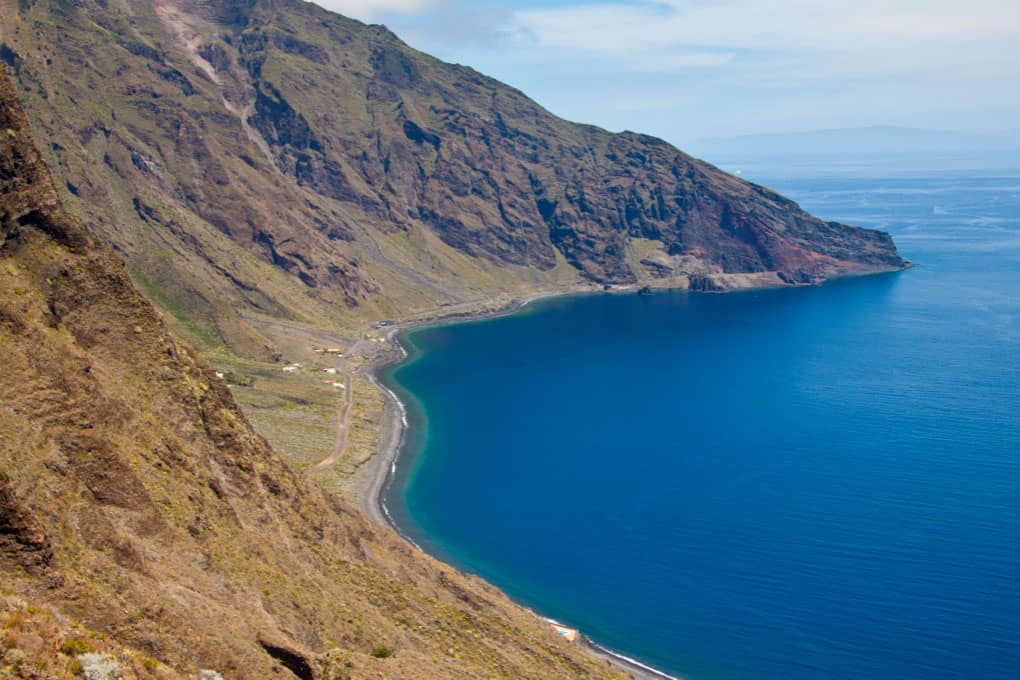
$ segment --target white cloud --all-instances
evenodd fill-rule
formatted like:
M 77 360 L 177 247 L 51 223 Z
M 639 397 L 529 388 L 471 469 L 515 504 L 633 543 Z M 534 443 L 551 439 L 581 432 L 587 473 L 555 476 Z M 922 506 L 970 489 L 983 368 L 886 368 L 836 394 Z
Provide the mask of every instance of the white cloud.
M 314 0 L 316 4 L 345 16 L 367 22 L 376 21 L 383 13 L 391 13 L 412 14 L 421 12 L 436 4 L 434 0 Z
M 1020 7 L 1018 0 L 581 0 L 541 0 L 486 0 L 314 0 L 325 7 L 367 21 L 384 21 L 416 46 L 450 61 L 466 63 L 520 88 L 560 115 L 617 129 L 638 129 L 679 141 L 692 137 L 762 131 L 892 123 L 928 127 L 988 128 L 1014 126 L 1020 107 Z
M 828 48 L 907 41 L 911 43 L 1013 37 L 1020 35 L 1020 9 L 1014 0 L 897 0 L 859 0 L 853 3 L 842 0 L 726 0 L 711 3 L 701 0 L 668 0 L 652 3 L 605 3 L 519 11 L 516 18 L 545 44 L 577 48 L 617 50 L 635 46 L 658 47 L 680 43 L 763 49 L 784 46 Z
M 962 58 L 983 63 L 1020 62 L 1020 6 L 1013 0 L 896 0 L 860 0 L 851 3 L 844 0 L 667 0 L 637 4 L 614 2 L 519 11 L 514 14 L 522 41 L 530 40 L 533 47 L 566 50 L 629 61 L 648 62 L 647 56 L 673 54 L 676 68 L 730 64 L 733 59 L 692 59 L 691 55 L 706 55 L 708 48 L 726 52 L 755 52 L 796 57 L 788 65 L 808 66 L 812 70 L 834 66 L 861 75 L 874 75 L 873 71 L 905 70 L 959 63 Z
M 716 68 L 726 66 L 734 60 L 735 56 L 732 52 L 688 50 L 665 50 L 652 52 L 645 55 L 635 55 L 627 61 L 628 66 L 633 69 L 648 73 L 669 72 L 684 69 Z

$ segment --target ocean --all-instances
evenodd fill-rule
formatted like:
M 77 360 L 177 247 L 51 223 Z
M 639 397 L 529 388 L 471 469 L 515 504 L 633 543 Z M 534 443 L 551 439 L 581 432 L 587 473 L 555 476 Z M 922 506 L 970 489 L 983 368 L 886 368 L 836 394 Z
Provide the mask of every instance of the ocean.
M 383 377 L 407 404 L 410 426 L 387 504 L 398 525 L 424 549 L 468 572 L 477 573 L 536 611 L 581 630 L 597 643 L 676 675 L 697 679 L 764 678 L 1020 678 L 1020 170 L 1004 165 L 861 163 L 733 163 L 723 166 L 781 191 L 820 217 L 889 230 L 914 270 L 835 282 L 816 287 L 724 294 L 587 295 L 541 300 L 508 317 L 416 330 L 402 337 L 411 357 Z

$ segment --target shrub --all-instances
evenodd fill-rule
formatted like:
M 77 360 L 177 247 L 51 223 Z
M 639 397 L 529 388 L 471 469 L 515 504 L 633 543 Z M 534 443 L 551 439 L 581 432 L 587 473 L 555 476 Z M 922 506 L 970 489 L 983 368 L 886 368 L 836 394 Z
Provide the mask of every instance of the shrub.
M 6 651 L 2 658 L 8 664 L 15 669 L 19 669 L 26 660 L 27 658 L 25 652 L 18 648 L 11 648 Z
M 17 609 L 7 616 L 3 626 L 3 630 L 18 631 L 22 630 L 25 620 L 25 614 L 23 610 Z
M 245 387 L 250 387 L 254 385 L 254 378 L 248 376 L 235 373 L 235 372 L 228 371 L 224 373 L 223 378 L 228 384 Z
M 64 654 L 71 656 L 76 656 L 95 651 L 95 648 L 88 642 L 80 638 L 71 638 L 62 643 L 58 651 Z
M 391 657 L 394 653 L 393 649 L 385 645 L 377 645 L 371 650 L 371 655 L 376 658 L 382 659 Z

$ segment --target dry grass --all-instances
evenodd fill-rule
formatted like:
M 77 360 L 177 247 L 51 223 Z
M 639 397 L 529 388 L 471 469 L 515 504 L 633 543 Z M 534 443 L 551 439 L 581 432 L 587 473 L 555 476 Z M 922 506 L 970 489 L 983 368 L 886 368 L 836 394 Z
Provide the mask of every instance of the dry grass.
M 43 647 L 30 653 L 26 628 L 37 614 L 26 607 L 5 618 L 4 642 L 33 657 L 60 659 L 60 650 L 83 651 L 75 640 L 97 641 L 95 655 L 119 655 L 118 643 L 146 654 L 128 677 L 149 677 L 164 664 L 194 677 L 204 667 L 231 678 L 266 678 L 284 672 L 284 660 L 300 660 L 316 678 L 352 677 L 609 677 L 609 670 L 559 638 L 540 618 L 513 604 L 497 590 L 426 557 L 301 476 L 253 430 L 212 368 L 169 332 L 164 320 L 132 284 L 121 262 L 109 250 L 88 239 L 82 224 L 61 210 L 48 175 L 28 137 L 27 124 L 0 69 L 0 125 L 16 132 L 0 138 L 0 236 L 0 343 L 5 368 L 0 373 L 0 511 L 9 529 L 0 534 L 0 582 L 3 588 L 103 635 L 41 636 Z M 290 403 L 307 409 L 334 407 L 311 372 L 285 380 L 276 365 L 225 358 L 224 367 L 271 388 L 249 394 L 252 407 Z M 305 426 L 302 417 L 281 420 L 280 431 Z M 380 660 L 370 652 L 381 644 L 396 652 Z M 316 446 L 308 442 L 291 455 L 309 457 Z M 358 423 L 371 421 L 369 396 Z
M 149 678 L 171 680 L 184 677 L 150 657 L 95 632 L 47 607 L 34 605 L 0 590 L 0 677 L 33 680 L 80 677 L 82 670 L 81 658 L 88 654 L 100 655 L 116 666 L 122 680 Z

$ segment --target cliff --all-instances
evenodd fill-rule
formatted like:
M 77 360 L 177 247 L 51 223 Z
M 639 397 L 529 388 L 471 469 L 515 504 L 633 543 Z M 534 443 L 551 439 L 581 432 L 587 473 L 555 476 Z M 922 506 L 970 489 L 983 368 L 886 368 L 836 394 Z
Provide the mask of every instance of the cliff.
M 215 678 L 510 677 L 611 677 L 611 669 L 564 641 L 534 615 L 510 603 L 500 592 L 430 559 L 294 473 L 249 425 L 223 382 L 188 346 L 169 333 L 161 316 L 134 286 L 119 258 L 62 207 L 13 90 L 0 65 L 0 347 L 4 368 L 0 373 L 0 647 L 4 677 L 70 677 L 89 664 L 117 664 L 121 677 L 190 677 Z
M 586 656 L 492 587 L 436 563 L 294 472 L 250 426 L 228 389 L 190 345 L 270 363 L 281 355 L 273 339 L 305 332 L 292 346 L 339 335 L 354 344 L 370 321 L 458 308 L 532 292 L 614 283 L 706 289 L 815 283 L 831 277 L 893 270 L 904 266 L 888 234 L 819 220 L 767 188 L 744 182 L 649 136 L 612 133 L 556 118 L 519 92 L 465 67 L 447 64 L 411 49 L 382 27 L 361 25 L 300 0 L 0 0 L 0 73 L 0 493 L 0 649 L 37 660 L 16 670 L 45 677 L 79 672 L 82 654 L 109 655 L 127 676 L 193 677 L 203 669 L 233 678 L 488 677 L 612 677 L 613 669 Z
M 353 321 L 410 313 L 539 285 L 564 286 L 583 281 L 719 289 L 818 282 L 830 277 L 896 269 L 904 265 L 887 234 L 819 220 L 769 189 L 740 180 L 653 138 L 631 133 L 616 134 L 555 118 L 520 92 L 465 67 L 447 64 L 411 49 L 383 27 L 363 25 L 299 0 L 123 0 L 1 0 L 0 55 L 11 67 L 69 206 L 92 219 L 98 234 L 122 252 L 139 284 L 200 343 L 228 345 L 248 355 L 267 351 L 251 316 L 315 323 L 338 317 Z

